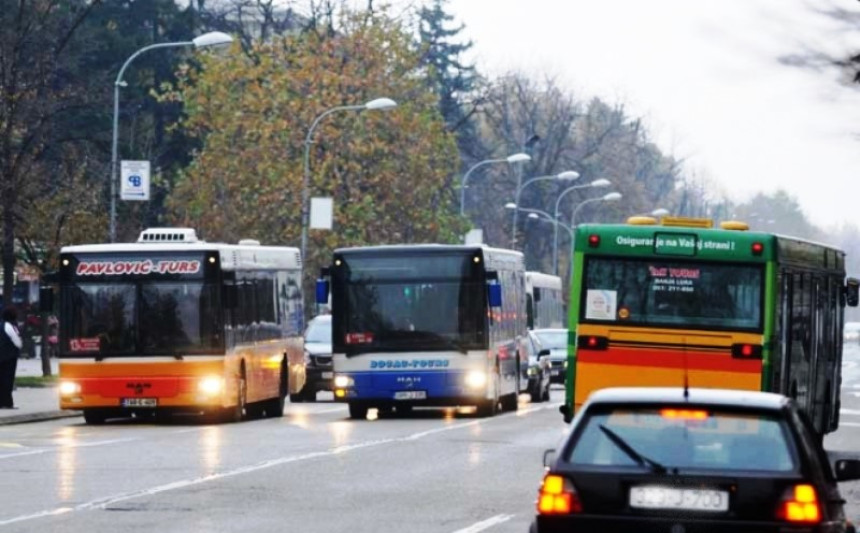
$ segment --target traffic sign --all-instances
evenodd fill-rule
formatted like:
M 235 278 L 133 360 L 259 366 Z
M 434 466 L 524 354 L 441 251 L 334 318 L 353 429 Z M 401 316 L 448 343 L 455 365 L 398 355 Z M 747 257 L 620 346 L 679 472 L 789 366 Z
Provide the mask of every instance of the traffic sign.
M 120 196 L 121 200 L 136 201 L 148 201 L 150 198 L 150 161 L 141 161 L 123 160 L 121 163 L 121 183 Z

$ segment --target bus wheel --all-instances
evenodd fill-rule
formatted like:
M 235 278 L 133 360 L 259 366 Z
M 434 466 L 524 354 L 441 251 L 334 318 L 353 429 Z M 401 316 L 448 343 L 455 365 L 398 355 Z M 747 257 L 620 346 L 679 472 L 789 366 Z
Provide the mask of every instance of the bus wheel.
M 282 362 L 282 368 L 280 378 L 279 392 L 276 398 L 269 400 L 265 403 L 264 412 L 265 416 L 271 418 L 283 417 L 285 407 L 288 384 L 286 371 Z
M 478 417 L 493 417 L 498 411 L 498 399 L 492 399 L 490 400 L 485 400 L 477 405 L 476 413 Z
M 107 418 L 104 413 L 98 410 L 92 409 L 88 409 L 83 411 L 83 415 L 85 423 L 89 425 L 100 425 L 104 424 Z
M 518 394 L 515 392 L 501 398 L 502 411 L 516 411 L 518 407 Z
M 364 405 L 361 405 L 351 402 L 348 404 L 349 412 L 349 417 L 354 420 L 363 420 L 367 418 L 368 407 Z
M 247 389 L 244 367 L 244 365 L 240 372 L 238 383 L 237 402 L 235 406 L 226 408 L 224 415 L 224 422 L 241 422 L 245 417 L 246 403 L 246 387 Z

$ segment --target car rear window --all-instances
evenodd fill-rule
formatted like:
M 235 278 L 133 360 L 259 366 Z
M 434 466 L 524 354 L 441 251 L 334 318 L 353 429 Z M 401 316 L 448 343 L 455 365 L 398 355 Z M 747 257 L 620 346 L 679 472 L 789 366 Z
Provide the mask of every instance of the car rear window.
M 788 472 L 796 470 L 797 464 L 791 438 L 784 421 L 770 414 L 725 411 L 686 406 L 680 407 L 619 408 L 586 415 L 582 428 L 566 459 L 571 464 L 601 466 L 637 466 L 637 462 L 612 435 L 617 436 L 636 453 L 667 468 L 692 469 L 746 470 Z

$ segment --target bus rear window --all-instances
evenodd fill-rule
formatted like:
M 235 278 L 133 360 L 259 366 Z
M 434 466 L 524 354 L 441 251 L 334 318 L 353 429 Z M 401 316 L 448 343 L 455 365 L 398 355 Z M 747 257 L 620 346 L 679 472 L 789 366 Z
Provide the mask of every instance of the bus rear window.
M 643 325 L 653 325 L 760 331 L 762 327 L 763 266 L 737 264 L 589 257 L 586 263 L 583 283 L 580 320 L 587 322 L 610 322 Z

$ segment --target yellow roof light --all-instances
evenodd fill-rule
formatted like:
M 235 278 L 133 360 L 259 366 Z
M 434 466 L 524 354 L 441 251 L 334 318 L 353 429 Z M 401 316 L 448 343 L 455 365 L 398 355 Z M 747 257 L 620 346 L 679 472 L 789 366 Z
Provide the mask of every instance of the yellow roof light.
M 654 225 L 657 223 L 657 219 L 653 217 L 649 216 L 632 216 L 627 219 L 627 224 L 634 225 Z
M 691 227 L 702 228 L 713 228 L 713 221 L 708 218 L 678 217 L 679 216 L 665 216 L 661 218 L 661 224 L 664 226 Z
M 749 226 L 747 223 L 740 221 L 724 221 L 720 223 L 720 227 L 726 230 L 745 231 L 749 230 Z

